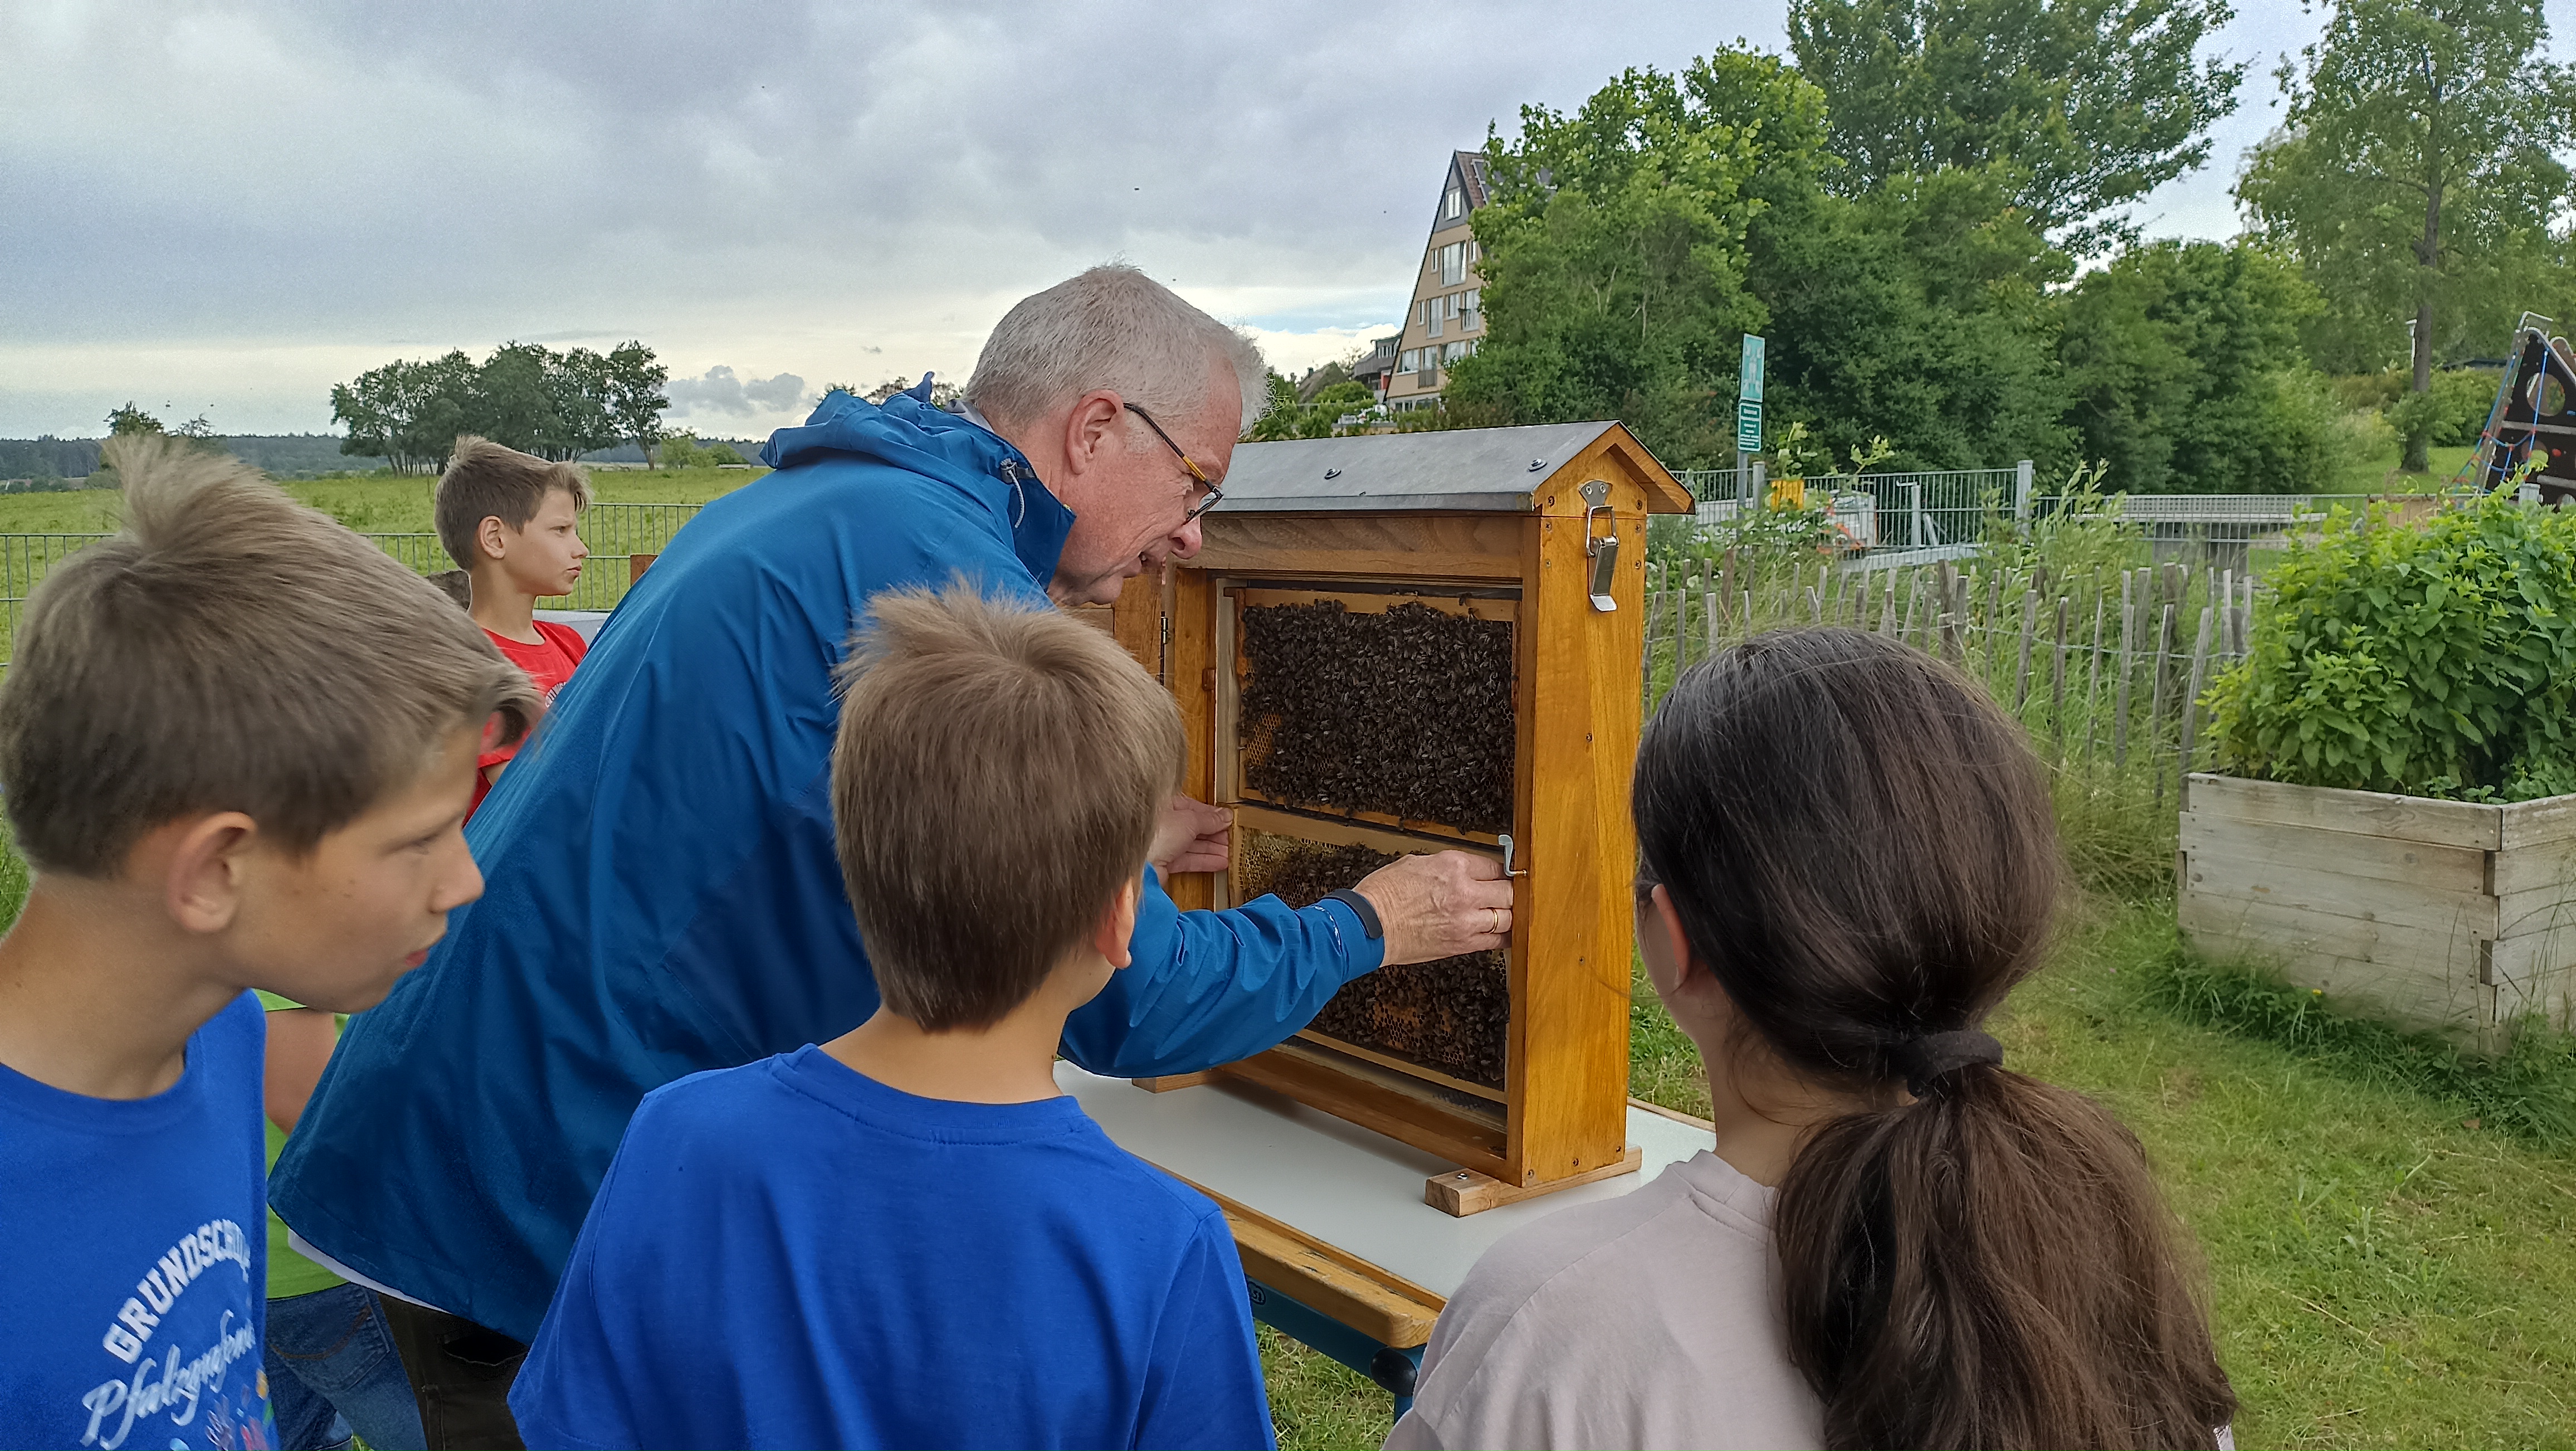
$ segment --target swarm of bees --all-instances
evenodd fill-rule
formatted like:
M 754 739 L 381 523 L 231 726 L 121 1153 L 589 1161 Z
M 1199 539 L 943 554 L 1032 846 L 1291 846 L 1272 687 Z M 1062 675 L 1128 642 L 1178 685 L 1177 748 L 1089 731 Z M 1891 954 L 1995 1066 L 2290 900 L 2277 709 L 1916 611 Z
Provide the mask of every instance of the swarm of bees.
M 1459 1079 L 1497 1089 L 1504 1088 L 1510 1009 L 1507 960 L 1501 951 L 1487 951 L 1416 964 L 1381 968 L 1346 985 L 1313 1021 L 1312 1028 L 1321 1034 L 1413 1062 Z M 1239 898 L 1271 893 L 1293 908 L 1309 905 L 1328 892 L 1348 887 L 1396 857 L 1359 845 L 1337 846 L 1249 830 L 1236 833 L 1233 868 Z
M 1243 657 L 1250 670 L 1241 695 L 1245 782 L 1268 800 L 1341 810 L 1379 812 L 1404 820 L 1490 833 L 1510 830 L 1516 743 L 1510 622 L 1462 617 L 1409 601 L 1381 613 L 1351 613 L 1336 599 L 1302 604 L 1246 607 L 1241 613 Z

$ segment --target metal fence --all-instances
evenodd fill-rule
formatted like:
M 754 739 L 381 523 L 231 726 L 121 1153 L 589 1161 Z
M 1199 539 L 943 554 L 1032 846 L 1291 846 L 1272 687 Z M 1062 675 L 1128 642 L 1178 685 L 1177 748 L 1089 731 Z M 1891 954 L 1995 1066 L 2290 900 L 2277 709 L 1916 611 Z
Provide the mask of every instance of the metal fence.
M 581 534 L 592 550 L 576 590 L 549 608 L 612 610 L 631 586 L 635 557 L 658 555 L 701 506 L 696 504 L 593 503 L 584 513 Z M 89 544 L 112 536 L 104 533 L 0 534 L 0 631 L 0 671 L 14 654 L 14 641 L 23 605 L 30 591 L 52 567 Z M 430 533 L 370 533 L 365 536 L 416 573 L 430 576 L 455 567 L 437 536 Z
M 1693 493 L 1699 525 L 1722 529 L 1743 523 L 1777 501 L 1823 506 L 1841 552 L 1874 568 L 1960 558 L 1973 553 L 1990 517 L 1998 512 L 2027 513 L 2032 497 L 2033 464 L 2025 460 L 2012 468 L 1770 478 L 1760 463 L 1743 470 L 1684 470 L 1674 475 Z
M 2451 496 L 2346 494 L 2276 495 L 2132 495 L 2115 498 L 2108 513 L 2139 528 L 2151 562 L 2233 571 L 2240 576 L 2259 576 L 2292 540 L 2313 537 L 2338 509 L 2357 514 L 2373 505 L 2384 505 L 2396 523 L 2416 523 L 2444 505 Z M 2102 509 L 2100 498 L 2052 497 L 2035 498 L 2028 515 L 2040 524 L 2068 510 Z

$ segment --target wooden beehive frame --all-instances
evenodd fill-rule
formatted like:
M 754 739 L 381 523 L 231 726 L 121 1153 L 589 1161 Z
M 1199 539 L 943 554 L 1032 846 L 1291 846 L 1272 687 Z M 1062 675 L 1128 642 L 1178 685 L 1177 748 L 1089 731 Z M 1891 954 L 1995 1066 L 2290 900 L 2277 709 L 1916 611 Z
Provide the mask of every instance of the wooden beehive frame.
M 1114 629 L 1141 657 L 1161 661 L 1190 741 L 1185 790 L 1233 809 L 1242 827 L 1327 843 L 1415 850 L 1466 849 L 1500 857 L 1495 833 L 1264 802 L 1243 791 L 1237 770 L 1235 612 L 1243 604 L 1338 599 L 1354 611 L 1408 601 L 1514 623 L 1514 927 L 1507 947 L 1512 1007 L 1502 1093 L 1311 1034 L 1220 1070 L 1378 1131 L 1461 1166 L 1461 1174 L 1434 1177 L 1426 1197 L 1457 1214 L 1633 1168 L 1625 1134 L 1634 854 L 1626 791 L 1640 726 L 1645 514 L 1687 508 L 1687 495 L 1616 426 L 1528 488 L 1526 512 L 1214 512 L 1199 556 L 1175 566 L 1157 588 L 1138 580 L 1115 610 Z M 1587 538 L 1615 533 L 1622 543 L 1607 611 L 1594 608 Z M 1230 879 L 1213 874 L 1175 877 L 1170 891 L 1184 909 L 1230 905 Z M 1607 504 L 1587 518 L 1586 482 L 1607 485 Z

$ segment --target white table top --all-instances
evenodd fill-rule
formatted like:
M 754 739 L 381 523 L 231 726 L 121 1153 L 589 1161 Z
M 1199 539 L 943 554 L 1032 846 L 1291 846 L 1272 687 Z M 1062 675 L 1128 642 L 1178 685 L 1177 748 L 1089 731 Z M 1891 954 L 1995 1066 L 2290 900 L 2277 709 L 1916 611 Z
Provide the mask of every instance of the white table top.
M 1423 1203 L 1424 1180 L 1456 1166 L 1370 1130 L 1252 1085 L 1226 1080 L 1157 1094 L 1058 1061 L 1055 1079 L 1119 1145 L 1147 1161 L 1448 1298 L 1483 1251 L 1503 1235 L 1547 1213 L 1632 1192 L 1668 1165 L 1714 1147 L 1709 1131 L 1630 1106 L 1628 1142 L 1642 1149 L 1641 1170 L 1457 1218 Z

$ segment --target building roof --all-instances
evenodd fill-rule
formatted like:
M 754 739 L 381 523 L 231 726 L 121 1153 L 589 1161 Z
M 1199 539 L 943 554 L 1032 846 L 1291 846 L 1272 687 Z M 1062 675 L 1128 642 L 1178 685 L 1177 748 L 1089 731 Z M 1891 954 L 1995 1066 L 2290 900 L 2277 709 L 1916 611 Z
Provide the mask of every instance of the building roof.
M 1432 511 L 1525 512 L 1533 507 L 1533 490 L 1619 425 L 1615 422 L 1584 422 L 1504 428 L 1444 430 L 1240 444 L 1234 451 L 1215 513 Z M 1636 455 L 1659 474 L 1661 469 L 1639 447 Z M 1675 482 L 1674 495 L 1687 498 Z
M 1434 232 L 1463 224 L 1467 216 L 1490 201 L 1489 188 L 1488 159 L 1481 151 L 1455 150 L 1435 204 L 1432 228 Z M 1464 207 L 1460 218 L 1452 219 L 1445 217 L 1446 193 L 1454 182 L 1464 193 Z

